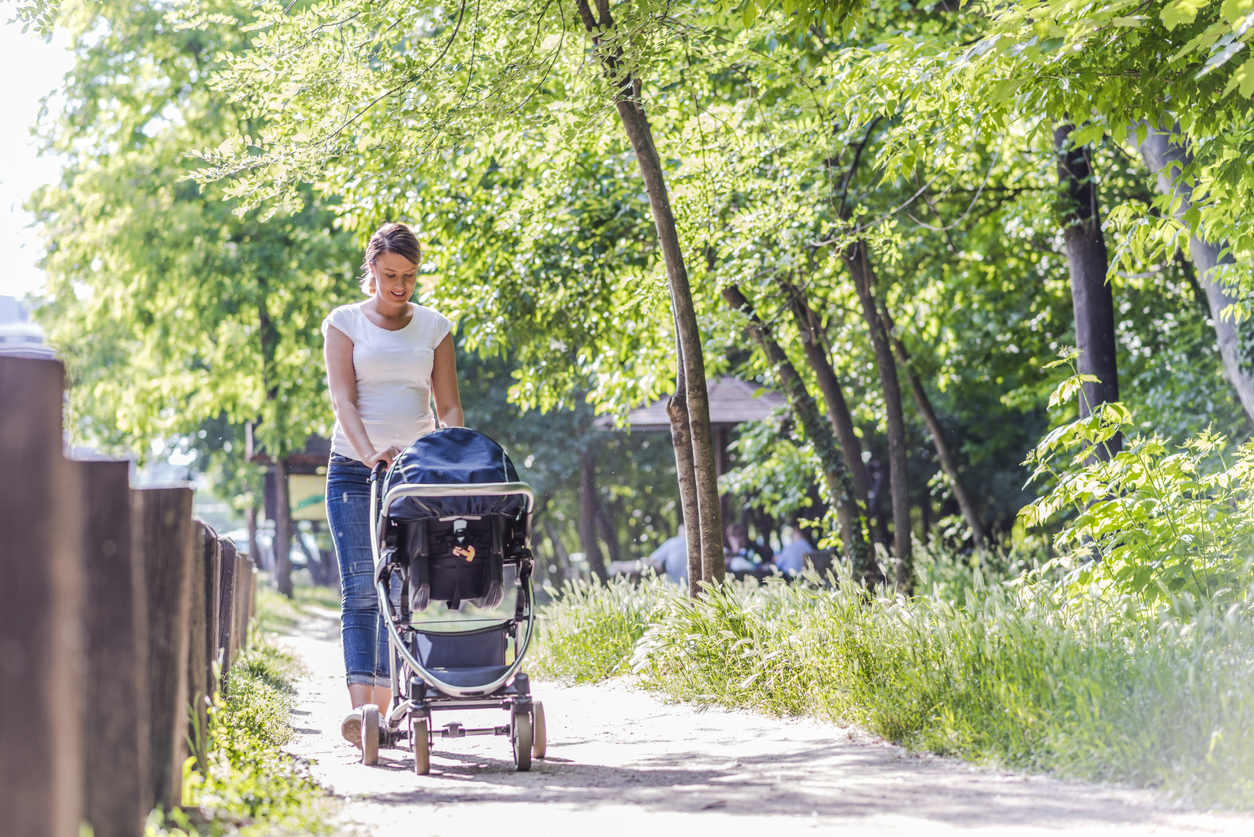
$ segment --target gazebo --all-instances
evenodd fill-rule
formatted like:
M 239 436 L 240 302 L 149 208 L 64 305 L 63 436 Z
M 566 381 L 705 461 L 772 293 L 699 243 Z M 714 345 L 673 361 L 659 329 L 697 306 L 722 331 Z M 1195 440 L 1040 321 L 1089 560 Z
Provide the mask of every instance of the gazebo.
M 713 432 L 717 475 L 721 477 L 729 468 L 728 446 L 730 430 L 740 423 L 762 420 L 787 401 L 782 395 L 773 391 L 761 391 L 759 386 L 728 376 L 720 376 L 707 381 L 711 428 Z M 634 409 L 627 414 L 627 423 L 633 430 L 652 431 L 670 431 L 671 425 L 666 409 L 668 398 L 664 397 Z M 607 416 L 595 422 L 601 429 L 613 429 L 613 419 Z M 724 519 L 727 512 L 725 496 L 722 500 Z

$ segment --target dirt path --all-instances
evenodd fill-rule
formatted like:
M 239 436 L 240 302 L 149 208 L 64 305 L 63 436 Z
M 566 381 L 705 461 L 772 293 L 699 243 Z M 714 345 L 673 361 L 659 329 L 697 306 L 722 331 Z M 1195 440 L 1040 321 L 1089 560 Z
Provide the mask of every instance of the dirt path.
M 378 768 L 358 765 L 356 749 L 339 738 L 339 724 L 347 708 L 336 613 L 327 610 L 307 619 L 284 641 L 304 659 L 312 674 L 302 682 L 293 724 L 297 734 L 289 750 L 298 757 L 311 760 L 316 778 L 343 799 L 343 831 L 385 837 L 469 837 L 473 835 L 608 835 L 628 832 L 646 837 L 675 834 L 765 835 L 836 832 L 845 835 L 946 833 L 1238 834 L 1254 833 L 1254 817 L 1180 812 L 1154 795 L 975 769 L 954 760 L 911 756 L 896 747 L 861 737 L 838 727 L 806 721 L 783 721 L 753 714 L 668 705 L 619 683 L 571 688 L 535 682 L 533 691 L 545 704 L 549 728 L 548 757 L 526 774 L 513 771 L 508 739 L 485 737 L 436 742 L 430 777 L 415 777 L 408 751 L 384 750 Z M 505 723 L 504 712 L 492 712 L 477 723 Z

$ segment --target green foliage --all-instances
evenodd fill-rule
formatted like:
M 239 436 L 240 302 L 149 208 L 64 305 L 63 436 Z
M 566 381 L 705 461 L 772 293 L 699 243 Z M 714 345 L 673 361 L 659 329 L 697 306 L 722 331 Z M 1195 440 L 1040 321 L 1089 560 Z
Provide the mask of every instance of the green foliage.
M 283 623 L 310 594 L 306 587 L 296 605 L 266 588 L 258 588 L 258 621 L 251 627 L 249 646 L 232 662 L 227 695 L 215 695 L 210 715 L 208 770 L 196 771 L 190 758 L 184 770 L 183 809 L 164 814 L 153 812 L 145 833 L 149 837 L 216 837 L 229 834 L 250 837 L 332 833 L 324 819 L 326 811 L 325 792 L 312 780 L 307 770 L 281 749 L 291 739 L 290 712 L 295 693 L 292 682 L 305 673 L 299 660 L 273 643 L 263 627 Z
M 645 631 L 651 613 L 665 595 L 663 583 L 634 584 L 622 579 L 615 579 L 604 585 L 594 581 L 566 581 L 559 590 L 549 589 L 556 602 L 543 608 L 538 617 L 538 645 L 529 665 L 535 675 L 576 683 L 591 682 L 626 673 L 632 650 Z
M 1178 446 L 1157 435 L 1128 437 L 1112 458 L 1108 442 L 1131 426 L 1132 414 L 1121 404 L 1105 404 L 1090 415 L 1062 425 L 1050 432 L 1029 456 L 1034 479 L 1049 479 L 1053 488 L 1022 511 L 1027 526 L 1044 526 L 1061 513 L 1069 517 L 1055 539 L 1073 591 L 1080 594 L 1092 589 L 1119 595 L 1132 594 L 1148 602 L 1169 601 L 1184 591 L 1204 602 L 1249 601 L 1254 577 L 1254 442 L 1239 446 L 1229 465 L 1224 456 L 1226 439 L 1208 430 Z M 1059 385 L 1050 399 L 1051 406 L 1072 401 L 1089 375 L 1072 374 Z M 1061 362 L 1072 363 L 1075 354 L 1067 353 Z
M 61 183 L 39 191 L 31 200 L 49 250 L 43 264 L 48 280 L 37 316 L 67 364 L 71 378 L 69 424 L 76 441 L 145 455 L 153 442 L 182 438 L 190 449 L 201 431 L 211 430 L 219 444 L 201 467 L 234 478 L 242 466 L 244 422 L 258 422 L 256 442 L 273 454 L 301 448 L 310 432 L 328 434 L 330 413 L 321 366 L 320 318 L 336 304 L 360 298 L 353 277 L 358 249 L 351 235 L 335 228 L 333 213 L 314 200 L 297 213 L 234 215 L 220 188 L 200 189 L 185 179 L 188 151 L 229 134 L 247 122 L 239 110 L 224 105 L 205 85 L 221 56 L 246 49 L 248 12 L 228 1 L 203 6 L 224 17 L 223 25 L 201 32 L 175 26 L 163 6 L 95 1 L 62 4 L 60 21 L 71 37 L 76 63 L 63 84 L 64 111 L 46 113 L 40 127 L 47 147 L 65 160 Z
M 640 684 L 675 699 L 789 715 L 806 714 L 863 727 L 904 745 L 1007 767 L 1051 772 L 1062 777 L 1155 787 L 1199 805 L 1254 806 L 1254 684 L 1248 674 L 1254 639 L 1248 612 L 1201 609 L 1189 623 L 1157 618 L 1125 601 L 1088 600 L 1082 607 L 1064 608 L 1044 589 L 996 583 L 971 587 L 958 606 L 929 596 L 903 600 L 870 594 L 846 577 L 838 588 L 776 583 L 718 588 L 695 600 L 658 588 L 647 631 L 633 653 Z M 549 607 L 549 647 L 574 650 L 563 662 L 565 677 L 592 679 L 618 669 L 599 656 L 586 670 L 578 666 L 587 646 L 552 635 L 596 620 L 606 601 L 573 596 Z

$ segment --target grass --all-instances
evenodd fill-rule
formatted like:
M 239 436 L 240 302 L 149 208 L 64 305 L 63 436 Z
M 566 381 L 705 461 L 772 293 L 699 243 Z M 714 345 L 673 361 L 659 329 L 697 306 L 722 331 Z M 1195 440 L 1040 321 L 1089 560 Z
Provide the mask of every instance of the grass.
M 280 748 L 292 738 L 289 716 L 296 678 L 302 674 L 301 662 L 277 646 L 271 632 L 294 622 L 301 608 L 314 604 L 327 605 L 334 593 L 321 588 L 298 588 L 295 600 L 288 600 L 266 587 L 258 587 L 257 620 L 250 628 L 249 644 L 232 665 L 227 694 L 218 696 L 210 720 L 208 770 L 196 771 L 190 758 L 184 770 L 183 808 L 166 814 L 156 810 L 149 818 L 144 837 L 278 837 L 282 835 L 331 834 L 331 829 L 324 821 L 329 809 L 329 797 L 294 759 Z
M 634 670 L 641 686 L 677 700 L 753 709 L 777 715 L 807 715 L 857 725 L 912 748 L 959 756 L 976 762 L 1051 773 L 1062 777 L 1158 788 L 1194 804 L 1254 808 L 1254 629 L 1248 612 L 1202 610 L 1185 619 L 1142 611 L 1124 602 L 1062 605 L 1041 587 L 986 582 L 973 570 L 954 602 L 931 594 L 908 600 L 872 595 L 848 581 L 834 590 L 811 584 L 726 585 L 695 601 L 664 585 L 573 587 L 546 609 L 538 659 L 543 674 L 582 682 Z

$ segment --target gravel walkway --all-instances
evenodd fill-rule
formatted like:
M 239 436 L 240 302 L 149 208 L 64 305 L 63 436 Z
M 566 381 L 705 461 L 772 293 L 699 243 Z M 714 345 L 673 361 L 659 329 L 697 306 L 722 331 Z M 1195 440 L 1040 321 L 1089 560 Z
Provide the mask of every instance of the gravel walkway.
M 912 756 L 893 746 L 832 725 L 668 704 L 619 682 L 578 688 L 535 682 L 532 691 L 545 705 L 549 733 L 548 758 L 534 763 L 531 773 L 514 772 L 508 739 L 488 737 L 436 741 L 430 777 L 415 777 L 408 751 L 384 750 L 378 767 L 360 766 L 355 749 L 339 737 L 339 723 L 348 709 L 335 611 L 320 611 L 301 622 L 283 641 L 305 661 L 311 673 L 302 683 L 293 722 L 297 735 L 288 750 L 311 763 L 315 777 L 342 799 L 342 833 L 387 837 L 468 837 L 472 835 L 681 835 L 769 835 L 839 833 L 843 836 L 935 833 L 990 834 L 1254 834 L 1254 817 L 1180 811 L 1150 792 L 1129 791 L 977 769 L 952 759 Z M 505 724 L 504 711 L 462 717 L 472 725 Z

